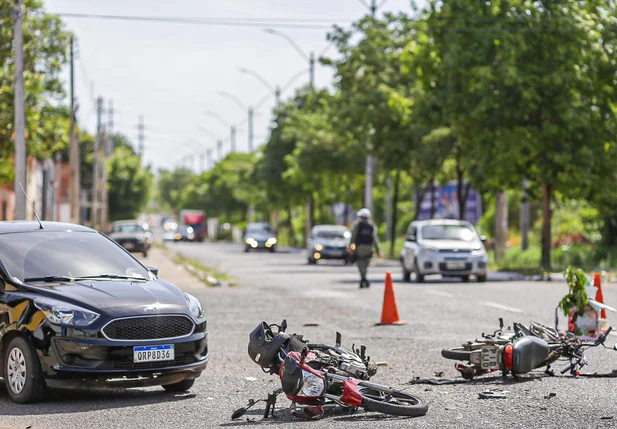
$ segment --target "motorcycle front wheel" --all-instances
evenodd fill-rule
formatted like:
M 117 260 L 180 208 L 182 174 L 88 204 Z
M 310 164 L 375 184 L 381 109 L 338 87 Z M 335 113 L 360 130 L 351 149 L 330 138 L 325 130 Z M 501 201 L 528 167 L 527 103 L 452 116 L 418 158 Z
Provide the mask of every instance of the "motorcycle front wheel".
M 373 388 L 361 387 L 359 390 L 362 396 L 362 408 L 368 411 L 379 412 L 385 414 L 399 416 L 409 416 L 413 417 L 426 415 L 429 406 L 423 398 L 399 391 L 394 391 L 390 394 Z
M 463 361 L 469 361 L 471 356 L 471 351 L 465 349 L 461 347 L 455 347 L 453 348 L 442 349 L 441 353 L 444 358 L 452 360 Z

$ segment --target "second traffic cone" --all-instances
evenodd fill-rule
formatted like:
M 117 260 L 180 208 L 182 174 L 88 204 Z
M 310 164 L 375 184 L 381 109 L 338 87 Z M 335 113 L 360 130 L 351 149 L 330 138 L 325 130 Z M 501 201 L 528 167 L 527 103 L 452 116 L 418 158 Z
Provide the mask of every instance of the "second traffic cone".
M 398 311 L 393 288 L 393 284 L 390 271 L 386 272 L 384 295 L 383 307 L 382 311 L 381 322 L 377 325 L 402 325 L 407 323 L 399 319 Z
M 596 273 L 594 277 L 594 285 L 597 289 L 595 300 L 600 303 L 604 304 L 602 291 L 601 286 L 601 280 L 600 273 Z M 606 319 L 606 311 L 605 309 L 601 309 L 600 318 L 602 319 Z

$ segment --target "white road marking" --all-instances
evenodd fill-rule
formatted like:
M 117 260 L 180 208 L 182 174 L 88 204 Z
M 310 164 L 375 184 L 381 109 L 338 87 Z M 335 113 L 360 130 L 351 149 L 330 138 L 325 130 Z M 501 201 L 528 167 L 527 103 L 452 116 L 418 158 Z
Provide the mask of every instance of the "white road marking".
M 427 289 L 427 292 L 434 295 L 451 298 L 454 298 L 454 295 L 450 293 L 442 291 L 430 289 Z
M 483 305 L 502 310 L 515 313 L 523 313 L 523 310 L 520 309 L 507 306 L 498 303 L 488 302 L 482 302 Z

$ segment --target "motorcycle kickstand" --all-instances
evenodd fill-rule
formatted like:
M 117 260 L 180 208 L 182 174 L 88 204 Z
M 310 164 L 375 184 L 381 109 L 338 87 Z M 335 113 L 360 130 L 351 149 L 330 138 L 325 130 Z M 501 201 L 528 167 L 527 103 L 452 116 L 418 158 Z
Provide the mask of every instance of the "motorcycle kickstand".
M 277 418 L 277 417 L 274 413 L 275 408 L 278 395 L 281 393 L 281 389 L 277 389 L 269 393 L 266 401 L 266 405 L 263 418 L 269 418 L 270 414 L 273 418 Z

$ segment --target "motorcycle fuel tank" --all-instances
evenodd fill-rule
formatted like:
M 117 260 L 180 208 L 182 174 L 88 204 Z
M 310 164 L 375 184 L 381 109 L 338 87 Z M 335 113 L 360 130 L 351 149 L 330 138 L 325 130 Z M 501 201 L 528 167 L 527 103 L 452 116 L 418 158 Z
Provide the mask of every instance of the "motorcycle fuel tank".
M 525 336 L 515 341 L 512 346 L 513 350 L 512 363 L 512 373 L 517 374 L 523 374 L 531 371 L 539 366 L 548 358 L 550 351 L 548 343 L 540 338 L 532 336 Z

